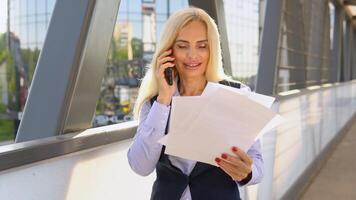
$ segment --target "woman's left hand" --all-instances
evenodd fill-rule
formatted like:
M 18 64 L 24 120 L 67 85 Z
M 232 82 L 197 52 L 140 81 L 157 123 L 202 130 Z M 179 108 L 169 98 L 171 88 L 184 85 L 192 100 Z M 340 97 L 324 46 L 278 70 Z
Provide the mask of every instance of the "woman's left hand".
M 215 158 L 216 163 L 220 166 L 220 168 L 228 174 L 235 181 L 240 181 L 246 178 L 252 170 L 252 166 L 253 160 L 249 157 L 247 153 L 236 147 L 232 147 L 232 151 L 234 155 L 223 153 L 220 158 Z

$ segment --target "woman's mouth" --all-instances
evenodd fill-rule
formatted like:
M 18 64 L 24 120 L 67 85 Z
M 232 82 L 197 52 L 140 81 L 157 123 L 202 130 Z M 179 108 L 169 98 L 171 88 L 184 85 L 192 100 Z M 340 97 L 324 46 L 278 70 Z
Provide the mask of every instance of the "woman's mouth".
M 200 68 L 198 67 L 202 64 L 200 63 L 184 63 L 184 67 L 187 69 L 196 70 L 194 69 Z

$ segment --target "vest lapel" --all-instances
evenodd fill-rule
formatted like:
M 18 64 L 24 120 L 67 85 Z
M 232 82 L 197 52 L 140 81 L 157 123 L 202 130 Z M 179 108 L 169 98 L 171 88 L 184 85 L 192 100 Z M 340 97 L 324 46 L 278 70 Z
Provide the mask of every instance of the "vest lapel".
M 192 178 L 201 174 L 209 170 L 216 168 L 215 166 L 208 164 L 203 163 L 201 162 L 197 162 L 190 175 L 191 178 L 192 176 Z

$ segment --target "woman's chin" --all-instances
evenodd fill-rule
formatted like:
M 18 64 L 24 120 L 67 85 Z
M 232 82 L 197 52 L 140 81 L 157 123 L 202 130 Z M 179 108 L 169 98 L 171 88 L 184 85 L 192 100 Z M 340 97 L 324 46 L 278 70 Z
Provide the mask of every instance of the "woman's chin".
M 204 72 L 196 71 L 192 72 L 191 70 L 190 72 L 186 72 L 181 74 L 182 77 L 187 78 L 191 78 L 189 79 L 193 78 L 197 78 L 202 77 L 204 76 Z

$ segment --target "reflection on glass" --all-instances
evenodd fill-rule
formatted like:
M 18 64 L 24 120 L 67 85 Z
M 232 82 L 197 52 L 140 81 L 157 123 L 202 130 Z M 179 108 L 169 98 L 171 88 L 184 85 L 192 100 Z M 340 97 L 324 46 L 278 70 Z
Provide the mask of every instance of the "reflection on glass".
M 329 6 L 330 18 L 330 41 L 331 43 L 330 48 L 332 49 L 333 42 L 334 28 L 334 23 L 335 17 L 334 19 L 335 13 L 335 7 L 333 3 L 331 2 L 329 2 Z
M 290 90 L 303 88 L 319 84 L 327 83 L 329 79 L 330 53 L 330 21 L 332 12 L 329 11 L 330 5 L 327 1 L 283 1 L 283 8 L 281 24 L 279 47 L 279 53 L 277 65 L 278 69 L 278 77 L 275 88 L 276 88 L 275 92 L 278 93 Z
M 122 0 L 120 6 L 118 16 L 118 20 L 115 27 L 108 57 L 106 74 L 102 82 L 100 94 L 96 109 L 96 116 L 93 121 L 93 127 L 128 121 L 133 119 L 132 110 L 137 97 L 140 80 L 144 76 L 145 70 L 151 59 L 156 47 L 156 43 L 163 25 L 170 14 L 176 10 L 184 7 L 188 7 L 188 1 L 186 0 L 129 0 Z
M 224 4 L 226 24 L 228 36 L 230 54 L 232 73 L 233 78 L 241 81 L 247 84 L 254 90 L 255 86 L 255 80 L 257 72 L 258 62 L 259 31 L 259 0 L 224 0 Z
M 10 0 L 9 2 L 9 16 L 4 16 L 10 20 L 8 35 L 6 30 L 0 33 L 0 72 L 5 71 L 7 76 L 0 76 L 0 92 L 1 96 L 0 107 L 0 141 L 13 139 L 18 127 L 31 83 L 39 54 L 43 44 L 51 14 L 54 8 L 55 0 Z M 1 13 L 8 13 L 7 10 L 1 10 Z

